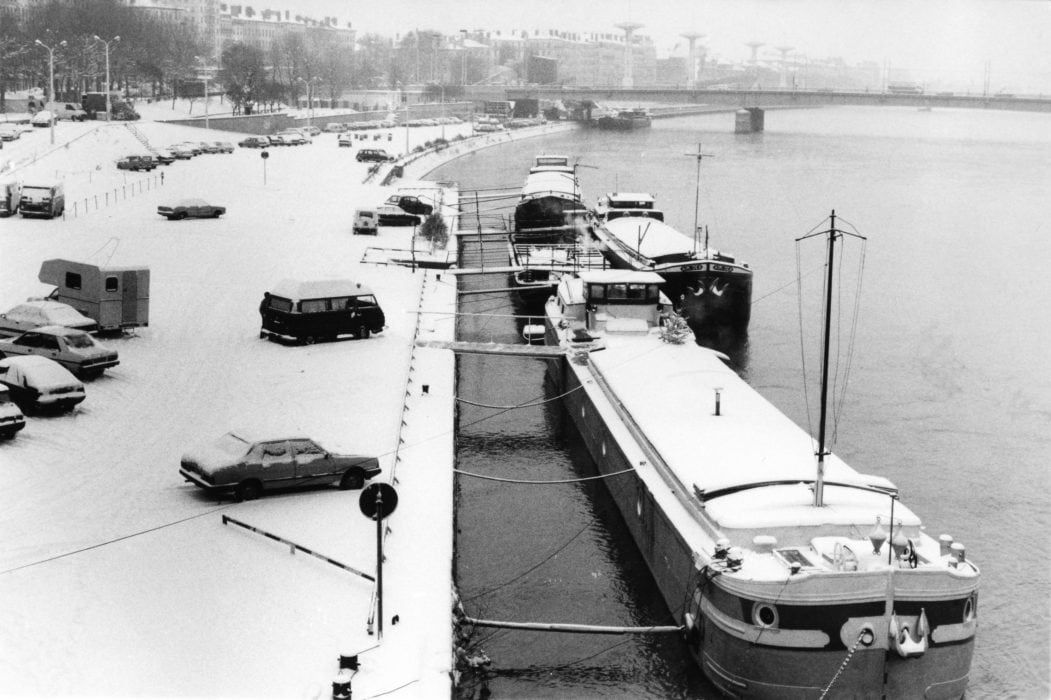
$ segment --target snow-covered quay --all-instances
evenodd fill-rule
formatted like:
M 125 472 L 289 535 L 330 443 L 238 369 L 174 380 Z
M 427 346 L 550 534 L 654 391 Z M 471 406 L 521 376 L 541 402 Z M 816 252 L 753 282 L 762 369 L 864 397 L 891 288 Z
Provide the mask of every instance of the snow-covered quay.
M 0 445 L 0 695 L 87 695 L 328 697 L 341 654 L 359 654 L 361 669 L 353 679 L 354 697 L 443 697 L 452 688 L 452 566 L 453 359 L 451 351 L 416 347 L 416 340 L 452 340 L 455 288 L 450 274 L 361 263 L 367 246 L 409 247 L 409 229 L 381 228 L 378 238 L 351 235 L 354 208 L 377 205 L 395 188 L 363 183 L 369 164 L 354 161 L 355 149 L 337 148 L 336 134 L 321 134 L 311 145 L 273 149 L 264 164 L 258 150 L 238 149 L 231 155 L 203 155 L 144 174 L 116 170 L 118 157 L 144 149 L 122 124 L 60 123 L 52 148 L 45 128 L 6 144 L 0 159 L 21 165 L 14 173 L 24 181 L 58 177 L 66 182 L 67 214 L 64 220 L 0 219 L 0 311 L 51 289 L 36 280 L 41 262 L 53 257 L 107 265 L 147 265 L 151 271 L 149 327 L 103 342 L 120 351 L 120 365 L 87 385 L 87 400 L 69 415 L 30 418 L 20 435 Z M 220 502 L 180 479 L 179 456 L 191 446 L 242 426 L 310 436 L 328 447 L 380 456 L 381 477 L 399 491 L 398 509 L 386 522 L 382 641 L 370 632 L 374 585 L 361 577 L 222 521 L 227 514 L 362 571 L 375 571 L 375 524 L 359 512 L 359 492 L 329 488 L 278 494 L 243 503 Z M 350 278 L 371 286 L 386 313 L 387 329 L 373 338 L 293 346 L 260 340 L 258 307 L 264 290 L 285 278 Z M 158 147 L 185 140 L 238 140 L 241 135 L 141 121 L 136 128 Z M 157 205 L 196 196 L 228 208 L 222 219 L 168 221 L 156 214 Z M 437 137 L 436 126 L 412 130 L 411 146 Z M 401 187 L 434 196 L 433 184 L 403 182 Z

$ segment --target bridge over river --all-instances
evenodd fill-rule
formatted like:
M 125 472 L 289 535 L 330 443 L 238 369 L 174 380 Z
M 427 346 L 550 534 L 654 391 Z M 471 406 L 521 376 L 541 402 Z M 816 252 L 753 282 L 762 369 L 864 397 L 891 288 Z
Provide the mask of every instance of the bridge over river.
M 546 100 L 578 101 L 590 100 L 603 105 L 619 106 L 652 105 L 674 105 L 682 107 L 681 112 L 689 112 L 688 106 L 725 109 L 807 107 L 848 105 L 961 108 L 1051 112 L 1051 96 L 1039 95 L 1031 96 L 967 94 L 946 92 L 913 94 L 827 89 L 754 89 L 718 88 L 698 89 L 643 87 L 632 88 L 535 86 L 514 87 L 498 86 L 468 86 L 464 96 L 471 100 L 512 100 L 530 98 Z

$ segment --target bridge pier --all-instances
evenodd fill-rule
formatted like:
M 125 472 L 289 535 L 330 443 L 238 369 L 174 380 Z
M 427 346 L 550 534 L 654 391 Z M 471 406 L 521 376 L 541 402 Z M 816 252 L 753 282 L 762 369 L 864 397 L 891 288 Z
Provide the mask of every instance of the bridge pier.
M 735 115 L 735 133 L 752 133 L 764 131 L 765 113 L 763 109 L 759 108 L 747 108 L 736 111 Z

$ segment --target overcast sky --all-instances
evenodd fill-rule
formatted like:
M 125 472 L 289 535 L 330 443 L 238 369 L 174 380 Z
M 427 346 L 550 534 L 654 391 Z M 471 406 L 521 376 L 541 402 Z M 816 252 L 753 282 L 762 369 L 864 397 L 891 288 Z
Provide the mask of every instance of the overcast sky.
M 703 33 L 710 52 L 727 61 L 746 60 L 750 53 L 744 42 L 760 41 L 769 46 L 790 46 L 812 58 L 841 57 L 852 63 L 865 60 L 914 70 L 917 80 L 945 79 L 983 81 L 987 64 L 993 88 L 1025 92 L 1051 92 L 1051 0 L 380 0 L 297 0 L 295 5 L 315 14 L 335 16 L 343 23 L 349 20 L 360 33 L 376 33 L 392 36 L 416 29 L 434 29 L 446 33 L 477 29 L 557 29 L 581 32 L 612 32 L 617 22 L 632 21 L 645 25 L 638 32 L 654 38 L 659 57 L 684 54 L 686 42 L 678 34 L 688 31 Z M 775 54 L 772 48 L 763 48 L 761 53 Z

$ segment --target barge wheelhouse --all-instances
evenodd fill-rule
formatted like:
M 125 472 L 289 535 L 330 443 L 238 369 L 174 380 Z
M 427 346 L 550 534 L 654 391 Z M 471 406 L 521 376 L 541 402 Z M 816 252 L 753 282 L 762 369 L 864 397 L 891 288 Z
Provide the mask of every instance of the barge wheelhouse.
M 662 289 L 675 307 L 696 328 L 704 326 L 721 326 L 746 327 L 750 319 L 753 271 L 748 264 L 712 248 L 704 246 L 664 222 L 663 212 L 655 208 L 653 196 L 645 193 L 610 193 L 598 201 L 594 233 L 611 265 L 623 269 L 654 272 L 663 277 Z
M 662 594 L 674 621 L 683 626 L 691 653 L 709 679 L 729 696 L 755 698 L 961 698 L 965 692 L 976 636 L 979 570 L 948 534 L 933 540 L 915 513 L 899 501 L 896 488 L 884 478 L 859 473 L 830 453 L 825 461 L 822 506 L 814 505 L 815 441 L 726 366 L 723 355 L 689 342 L 680 319 L 665 312 L 655 273 L 607 269 L 564 278 L 547 306 L 546 339 L 567 348 L 567 361 L 551 366 L 550 375 L 600 471 Z

